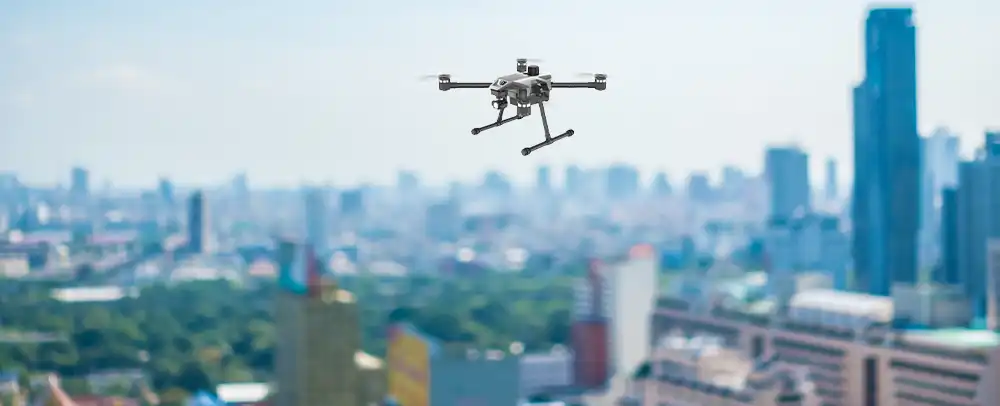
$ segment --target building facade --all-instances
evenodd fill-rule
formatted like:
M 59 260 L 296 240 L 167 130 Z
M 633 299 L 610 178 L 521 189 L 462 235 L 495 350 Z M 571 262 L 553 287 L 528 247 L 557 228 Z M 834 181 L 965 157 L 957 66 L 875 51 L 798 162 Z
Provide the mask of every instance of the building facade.
M 324 256 L 331 247 L 329 245 L 329 233 L 330 223 L 328 214 L 330 209 L 328 203 L 326 191 L 324 189 L 316 187 L 313 187 L 304 189 L 303 194 L 304 209 L 303 212 L 304 228 L 306 239 L 321 256 Z
M 559 346 L 546 353 L 524 354 L 520 359 L 520 396 L 525 399 L 535 394 L 543 393 L 547 390 L 568 388 L 574 384 L 574 358 L 573 353 Z
M 916 36 L 912 8 L 878 8 L 870 10 L 865 23 L 865 78 L 854 90 L 854 146 L 855 172 L 852 215 L 856 289 L 870 294 L 889 295 L 894 283 L 914 283 L 917 279 L 917 241 L 920 221 L 919 202 L 921 178 L 920 145 L 917 122 Z
M 607 307 L 609 313 L 608 322 L 609 343 L 608 347 L 610 376 L 620 373 L 629 374 L 648 357 L 648 345 L 650 338 L 649 321 L 654 309 L 659 284 L 658 259 L 652 247 L 648 245 L 639 245 L 631 248 L 627 257 L 615 263 L 605 265 L 602 274 L 610 292 L 610 300 Z
M 359 364 L 358 357 L 361 346 L 360 328 L 355 300 L 349 292 L 338 288 L 334 282 L 320 278 L 317 260 L 307 245 L 291 242 L 282 242 L 279 247 L 279 278 L 282 282 L 282 288 L 275 300 L 275 319 L 278 323 L 275 354 L 275 366 L 277 390 L 274 404 L 286 406 L 313 406 L 328 405 L 363 406 L 382 398 L 382 393 L 372 393 L 373 385 L 367 385 L 362 379 L 383 380 L 383 374 L 361 371 L 381 369 L 379 365 Z
M 187 223 L 188 239 L 188 247 L 190 252 L 195 253 L 208 253 L 211 235 L 211 228 L 207 202 L 204 193 L 200 190 L 192 193 L 188 200 L 188 219 Z
M 393 404 L 407 406 L 452 405 L 501 406 L 516 404 L 521 395 L 521 355 L 498 350 L 481 351 L 449 346 L 421 332 L 414 327 L 405 323 L 391 326 L 389 330 L 389 347 L 387 357 L 388 396 Z
M 809 168 L 808 155 L 798 147 L 769 147 L 765 153 L 765 176 L 769 189 L 770 203 L 769 218 L 791 219 L 797 212 L 807 213 L 812 211 L 811 190 L 809 178 Z
M 818 291 L 800 293 L 791 301 L 787 315 L 754 312 L 749 310 L 715 307 L 703 312 L 692 311 L 690 305 L 677 298 L 661 298 L 653 323 L 654 334 L 658 337 L 675 335 L 716 337 L 723 346 L 738 352 L 753 365 L 746 368 L 756 370 L 762 364 L 777 361 L 803 371 L 820 404 L 868 406 L 949 405 L 1000 405 L 1000 337 L 992 331 L 955 329 L 910 331 L 893 330 L 890 326 L 895 311 L 891 299 L 844 292 Z M 752 387 L 753 378 L 733 383 L 711 382 L 696 380 L 647 391 L 644 405 L 675 404 L 671 388 L 681 386 L 710 401 L 686 404 L 765 405 L 780 404 L 761 399 Z M 662 380 L 669 381 L 677 377 L 666 374 Z

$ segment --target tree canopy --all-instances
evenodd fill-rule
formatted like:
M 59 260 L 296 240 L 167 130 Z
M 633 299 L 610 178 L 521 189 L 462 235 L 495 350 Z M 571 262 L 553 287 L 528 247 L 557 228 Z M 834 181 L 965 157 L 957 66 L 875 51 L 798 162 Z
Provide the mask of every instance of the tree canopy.
M 145 287 L 138 296 L 102 303 L 63 303 L 50 298 L 51 283 L 0 281 L 0 337 L 36 337 L 22 340 L 0 340 L 0 364 L 3 370 L 22 373 L 55 372 L 71 379 L 99 371 L 135 369 L 145 371 L 153 387 L 163 394 L 177 394 L 212 388 L 219 383 L 269 379 L 273 366 L 275 327 L 271 315 L 273 297 L 278 293 L 276 284 L 268 281 L 247 287 L 224 281 L 205 281 Z M 484 347 L 505 348 L 513 341 L 522 341 L 529 351 L 567 343 L 572 302 L 572 280 L 564 277 L 543 277 L 512 274 L 498 274 L 465 279 L 447 279 L 416 276 L 401 278 L 352 277 L 341 280 L 341 286 L 355 293 L 358 299 L 364 350 L 378 356 L 384 355 L 387 322 L 409 321 L 426 333 L 446 341 L 459 341 Z

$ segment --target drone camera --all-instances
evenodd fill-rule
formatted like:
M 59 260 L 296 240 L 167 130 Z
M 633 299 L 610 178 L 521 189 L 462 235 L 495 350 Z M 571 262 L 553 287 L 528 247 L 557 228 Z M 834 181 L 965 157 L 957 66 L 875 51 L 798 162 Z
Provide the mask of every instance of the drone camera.
M 540 70 L 539 66 L 535 65 L 531 65 L 527 67 L 527 75 L 532 76 L 539 76 L 540 74 Z

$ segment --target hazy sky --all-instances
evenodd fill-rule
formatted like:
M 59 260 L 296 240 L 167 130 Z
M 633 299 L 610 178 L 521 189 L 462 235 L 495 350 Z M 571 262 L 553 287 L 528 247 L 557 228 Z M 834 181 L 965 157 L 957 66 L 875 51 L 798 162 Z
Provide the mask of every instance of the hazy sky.
M 705 1 L 649 0 L 553 0 L 526 2 L 471 0 L 210 1 L 0 0 L 0 171 L 18 171 L 28 182 L 66 182 L 72 165 L 91 167 L 95 181 L 109 179 L 120 185 L 152 185 L 161 174 L 183 183 L 219 182 L 244 169 L 254 185 L 330 181 L 338 184 L 393 180 L 396 169 L 415 169 L 434 183 L 450 178 L 473 179 L 487 169 L 499 169 L 526 180 L 538 164 L 631 162 L 648 171 L 666 169 L 677 181 L 691 170 L 714 170 L 728 162 L 758 171 L 767 143 L 798 142 L 812 153 L 814 180 L 828 154 L 841 160 L 841 179 L 846 182 L 851 163 L 850 86 L 859 79 L 861 26 L 869 2 L 857 0 L 727 0 Z M 919 29 L 920 127 L 923 132 L 944 124 L 961 133 L 966 151 L 981 142 L 983 128 L 1000 126 L 1000 0 L 924 0 L 915 2 Z M 522 158 L 518 150 L 542 139 L 539 115 L 473 137 L 468 130 L 496 119 L 486 90 L 436 91 L 436 81 L 418 82 L 420 75 L 449 71 L 455 80 L 487 81 L 512 71 L 519 56 L 546 59 L 541 69 L 567 81 L 577 72 L 604 72 L 610 75 L 608 91 L 556 90 L 549 111 L 554 133 L 573 127 L 576 136 Z

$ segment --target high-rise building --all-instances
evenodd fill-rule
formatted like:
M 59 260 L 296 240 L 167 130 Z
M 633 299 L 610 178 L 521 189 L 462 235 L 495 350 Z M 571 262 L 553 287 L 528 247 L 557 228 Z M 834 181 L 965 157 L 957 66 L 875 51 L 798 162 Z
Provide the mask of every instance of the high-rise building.
M 992 238 L 1000 238 L 1000 148 L 992 148 L 993 140 L 987 135 L 981 155 L 975 160 L 961 163 L 959 167 L 959 183 L 956 193 L 956 216 L 955 229 L 950 231 L 956 235 L 957 257 L 955 261 L 959 272 L 956 279 L 963 288 L 972 304 L 973 317 L 981 320 L 986 318 L 988 305 L 986 286 L 988 282 L 987 256 L 987 242 Z M 990 155 L 991 150 L 996 154 Z
M 165 178 L 161 178 L 159 181 L 158 190 L 159 196 L 162 201 L 169 206 L 173 206 L 175 197 L 174 194 L 174 185 L 169 179 Z
M 579 196 L 584 190 L 585 186 L 583 170 L 579 167 L 572 164 L 565 169 L 564 182 L 564 187 L 567 194 L 573 196 Z
M 307 242 L 313 246 L 316 251 L 322 255 L 330 248 L 328 243 L 329 233 L 329 219 L 328 215 L 329 211 L 326 192 L 324 189 L 315 187 L 305 188 L 303 195 L 304 203 L 304 213 L 305 233 Z
M 939 194 L 942 189 L 955 186 L 958 181 L 958 166 L 960 159 L 960 138 L 947 128 L 937 128 L 925 139 L 924 171 L 929 173 L 933 180 L 932 189 Z
M 797 212 L 807 213 L 812 211 L 808 155 L 797 147 L 769 147 L 765 153 L 765 175 L 770 191 L 770 217 L 789 219 Z
M 209 251 L 210 235 L 210 221 L 207 202 L 203 192 L 199 190 L 191 194 L 188 201 L 188 220 L 187 224 L 188 238 L 188 248 L 191 253 L 205 253 Z
M 652 182 L 651 188 L 654 195 L 661 196 L 668 196 L 672 194 L 672 187 L 669 179 L 666 173 L 662 172 L 658 172 L 655 176 Z
M 854 89 L 855 158 L 855 175 L 852 208 L 855 279 L 858 289 L 872 294 L 889 295 L 893 283 L 914 284 L 917 280 L 917 242 L 920 219 L 918 198 L 921 181 L 920 145 L 917 123 L 916 37 L 912 8 L 877 8 L 870 10 L 865 25 L 865 79 Z
M 839 197 L 837 167 L 837 162 L 835 158 L 831 157 L 826 160 L 825 186 L 824 189 L 826 200 L 831 201 L 836 201 Z
M 845 232 L 840 230 L 839 219 L 834 216 L 815 214 L 796 216 L 789 219 L 772 218 L 765 232 L 764 247 L 768 264 L 769 288 L 781 304 L 785 303 L 796 290 L 795 275 L 804 272 L 817 272 L 827 276 L 836 289 L 847 289 L 847 269 L 850 261 L 849 252 L 849 241 Z
M 604 281 L 611 292 L 607 303 L 609 340 L 610 375 L 625 374 L 631 373 L 648 357 L 651 343 L 649 325 L 650 316 L 655 306 L 659 283 L 658 276 L 658 259 L 652 247 L 648 245 L 638 245 L 631 248 L 627 257 L 615 263 L 607 264 L 603 270 Z
M 551 191 L 552 187 L 551 180 L 551 171 L 550 167 L 546 165 L 542 165 L 537 168 L 536 179 L 536 186 L 537 190 L 543 192 L 547 192 Z
M 919 216 L 918 251 L 918 269 L 930 269 L 937 264 L 939 257 L 939 246 L 937 242 L 938 228 L 939 224 L 937 220 L 937 206 L 940 193 L 937 187 L 935 179 L 936 175 L 927 164 L 933 152 L 933 142 L 928 138 L 920 138 L 920 147 L 922 167 L 920 174 Z
M 505 173 L 498 171 L 492 170 L 485 173 L 481 186 L 483 191 L 484 191 L 495 196 L 502 197 L 508 196 L 512 190 L 512 184 Z
M 361 228 L 366 220 L 367 212 L 367 204 L 366 199 L 367 189 L 363 187 L 342 191 L 339 196 L 339 210 L 338 215 L 334 222 L 340 231 L 356 231 Z
M 688 199 L 694 202 L 705 203 L 713 200 L 715 194 L 707 173 L 698 173 L 691 173 L 687 180 L 686 191 Z
M 76 203 L 81 203 L 89 198 L 90 191 L 89 172 L 87 169 L 80 167 L 74 167 L 71 171 L 71 179 L 70 192 L 72 197 Z
M 1000 130 L 991 131 L 985 131 L 985 143 L 983 149 L 986 156 L 995 157 L 1000 157 Z
M 626 199 L 636 196 L 640 189 L 639 176 L 638 170 L 633 166 L 622 164 L 616 164 L 611 166 L 607 169 L 605 190 L 608 197 L 614 199 Z
M 609 358 L 608 349 L 610 341 L 608 328 L 609 306 L 613 299 L 611 288 L 605 281 L 601 265 L 596 261 L 592 261 L 585 279 L 577 281 L 575 292 L 575 302 L 571 335 L 574 356 L 573 365 L 573 382 L 580 388 L 594 388 L 603 387 L 609 379 Z
M 275 300 L 275 319 L 278 323 L 275 356 L 277 392 L 274 404 L 292 406 L 336 405 L 361 406 L 380 401 L 384 393 L 373 393 L 367 390 L 372 382 L 382 380 L 385 376 L 365 374 L 364 369 L 380 369 L 379 362 L 364 361 L 371 357 L 360 352 L 361 337 L 356 302 L 350 293 L 337 287 L 336 283 L 322 278 L 319 273 L 319 265 L 310 245 L 284 241 L 279 243 L 279 280 L 281 288 Z
M 1000 327 L 1000 238 L 991 238 L 987 243 L 987 276 L 986 280 L 987 312 L 986 328 L 992 331 L 997 331 Z
M 420 188 L 420 179 L 416 172 L 405 170 L 397 172 L 397 191 L 401 193 L 412 193 Z
M 959 212 L 957 196 L 959 192 L 954 188 L 947 188 L 942 191 L 941 199 L 940 232 L 940 245 L 942 253 L 939 264 L 935 270 L 933 278 L 934 282 L 945 285 L 956 285 L 960 284 L 959 256 L 961 251 L 959 244 Z

